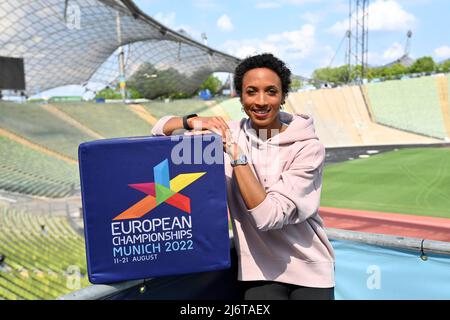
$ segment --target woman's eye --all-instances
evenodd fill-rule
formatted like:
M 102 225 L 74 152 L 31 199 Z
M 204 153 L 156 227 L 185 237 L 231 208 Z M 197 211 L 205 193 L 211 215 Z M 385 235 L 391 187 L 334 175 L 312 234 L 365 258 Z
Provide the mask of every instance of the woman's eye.
M 268 92 L 270 95 L 276 95 L 277 94 L 277 90 L 273 89 L 269 89 Z

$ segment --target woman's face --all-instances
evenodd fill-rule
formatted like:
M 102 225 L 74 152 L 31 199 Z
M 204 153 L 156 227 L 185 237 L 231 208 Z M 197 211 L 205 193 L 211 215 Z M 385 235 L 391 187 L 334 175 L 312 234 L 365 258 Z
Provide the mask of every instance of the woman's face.
M 244 108 L 245 112 L 249 117 L 256 128 L 279 128 L 279 122 L 278 115 L 283 99 L 281 81 L 280 77 L 273 70 L 266 68 L 256 68 L 248 71 L 244 74 L 243 80 L 241 102 Z

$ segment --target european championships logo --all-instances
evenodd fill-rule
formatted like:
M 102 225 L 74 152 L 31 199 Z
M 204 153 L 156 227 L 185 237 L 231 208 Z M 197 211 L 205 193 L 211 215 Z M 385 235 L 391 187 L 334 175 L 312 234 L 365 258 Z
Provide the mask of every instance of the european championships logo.
M 147 196 L 135 204 L 118 215 L 112 220 L 122 220 L 137 219 L 144 216 L 159 205 L 164 202 L 177 208 L 189 214 L 191 213 L 190 198 L 178 193 L 182 190 L 203 176 L 207 172 L 187 173 L 178 175 L 169 181 L 169 166 L 168 159 L 165 159 L 153 168 L 155 181 L 150 183 L 129 184 L 130 187 L 142 192 L 147 195 Z
M 207 172 L 188 173 L 180 174 L 170 180 L 169 175 L 169 161 L 165 159 L 153 168 L 155 181 L 147 183 L 129 184 L 130 187 L 142 192 L 147 195 L 145 197 L 115 217 L 111 223 L 113 264 L 125 264 L 137 262 L 152 261 L 159 259 L 161 254 L 171 254 L 194 249 L 194 245 L 192 229 L 191 205 L 190 198 L 179 193 L 182 190 L 203 176 Z M 188 215 L 169 217 L 153 217 L 149 219 L 140 219 L 164 202 L 187 213 Z

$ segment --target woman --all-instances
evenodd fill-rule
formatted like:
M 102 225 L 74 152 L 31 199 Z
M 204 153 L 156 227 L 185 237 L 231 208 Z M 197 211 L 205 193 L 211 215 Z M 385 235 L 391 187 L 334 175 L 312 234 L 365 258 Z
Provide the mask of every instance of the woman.
M 228 207 L 231 214 L 235 244 L 239 259 L 239 280 L 246 281 L 245 299 L 334 299 L 334 252 L 323 228 L 323 223 L 318 214 L 325 152 L 315 133 L 312 119 L 303 115 L 292 115 L 280 111 L 289 91 L 291 73 L 284 63 L 270 54 L 261 54 L 243 60 L 236 68 L 234 81 L 243 109 L 248 117 L 238 122 L 234 121 L 226 122 L 222 117 L 201 117 L 194 115 L 179 117 L 168 116 L 161 118 L 152 130 L 153 135 L 171 135 L 175 130 L 184 129 L 208 130 L 222 135 L 226 154 L 225 170 L 227 178 Z

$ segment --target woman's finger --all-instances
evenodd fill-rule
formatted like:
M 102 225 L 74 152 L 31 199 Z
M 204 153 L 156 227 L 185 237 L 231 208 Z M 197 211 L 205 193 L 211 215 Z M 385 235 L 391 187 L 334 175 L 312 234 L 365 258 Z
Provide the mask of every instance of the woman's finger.
M 221 129 L 219 127 L 215 126 L 211 127 L 210 126 L 209 130 L 219 135 L 222 135 Z
M 216 117 L 216 120 L 225 128 L 229 129 L 229 127 L 225 120 L 224 121 L 223 117 Z
M 213 125 L 218 128 L 221 128 L 222 127 L 222 123 L 216 118 L 213 118 L 212 121 Z

